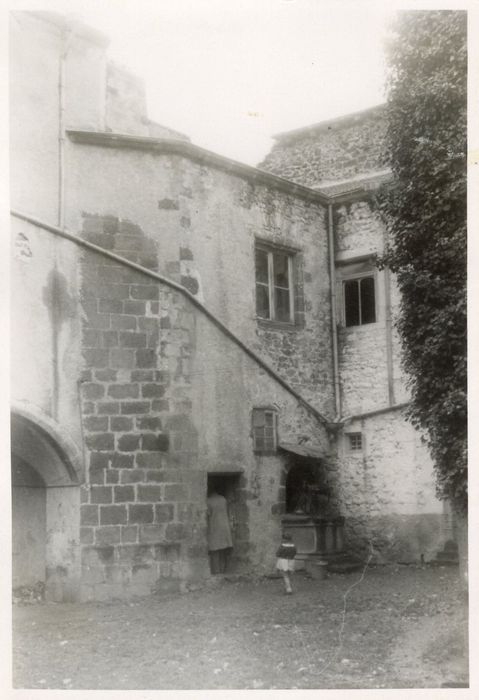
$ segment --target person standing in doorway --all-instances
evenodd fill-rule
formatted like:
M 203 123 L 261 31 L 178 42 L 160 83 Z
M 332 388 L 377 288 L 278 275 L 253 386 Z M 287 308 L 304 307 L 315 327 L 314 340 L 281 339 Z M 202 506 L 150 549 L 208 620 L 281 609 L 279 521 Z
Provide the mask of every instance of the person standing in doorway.
M 228 514 L 228 510 L 226 498 L 218 493 L 215 486 L 211 486 L 208 493 L 207 504 L 207 533 L 208 549 L 210 561 L 210 569 L 212 574 L 220 574 L 225 573 L 230 552 L 233 544 Z

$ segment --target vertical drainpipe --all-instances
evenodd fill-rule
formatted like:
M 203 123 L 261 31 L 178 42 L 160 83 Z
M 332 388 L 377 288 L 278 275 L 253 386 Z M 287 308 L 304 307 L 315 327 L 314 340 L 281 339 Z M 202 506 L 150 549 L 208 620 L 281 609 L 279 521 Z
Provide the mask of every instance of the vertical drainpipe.
M 388 268 L 384 268 L 385 309 L 386 319 L 385 318 L 386 330 L 386 354 L 387 370 L 388 392 L 388 397 L 389 405 L 391 406 L 395 405 L 393 367 L 392 344 L 392 320 L 391 307 L 390 286 L 391 282 L 390 273 Z
M 341 416 L 341 403 L 339 377 L 339 362 L 338 347 L 337 324 L 337 309 L 335 268 L 334 245 L 333 216 L 333 207 L 331 203 L 328 206 L 328 240 L 329 256 L 330 278 L 331 325 L 332 337 L 333 361 L 333 375 L 335 400 L 336 420 L 339 420 Z

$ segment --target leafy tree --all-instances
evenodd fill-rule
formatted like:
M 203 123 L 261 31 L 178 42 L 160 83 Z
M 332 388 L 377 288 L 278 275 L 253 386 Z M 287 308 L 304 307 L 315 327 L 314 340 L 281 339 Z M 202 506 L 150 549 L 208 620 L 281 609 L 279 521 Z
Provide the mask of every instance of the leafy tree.
M 379 194 L 378 203 L 385 217 L 388 231 L 388 244 L 380 265 L 387 265 L 396 275 L 402 299 L 397 327 L 403 344 L 403 364 L 408 376 L 412 398 L 408 411 L 409 420 L 423 431 L 435 464 L 438 494 L 441 498 L 449 498 L 457 511 L 465 512 L 467 500 L 466 305 L 466 218 L 467 36 L 466 13 L 458 11 L 416 11 L 401 13 L 397 16 L 388 50 L 389 65 L 387 157 L 395 177 L 392 183 Z

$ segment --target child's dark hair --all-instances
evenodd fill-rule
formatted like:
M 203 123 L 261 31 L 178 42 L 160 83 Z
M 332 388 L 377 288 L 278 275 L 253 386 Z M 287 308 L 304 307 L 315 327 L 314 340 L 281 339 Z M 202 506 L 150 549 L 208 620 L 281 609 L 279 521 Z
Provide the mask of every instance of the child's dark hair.
M 282 535 L 282 539 L 288 541 L 290 541 L 292 538 L 290 534 L 285 532 L 283 532 Z

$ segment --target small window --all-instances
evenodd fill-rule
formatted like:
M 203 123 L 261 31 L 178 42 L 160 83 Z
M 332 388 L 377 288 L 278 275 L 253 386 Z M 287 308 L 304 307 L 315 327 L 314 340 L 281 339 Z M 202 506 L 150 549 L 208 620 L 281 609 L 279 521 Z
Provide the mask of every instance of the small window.
M 292 266 L 293 256 L 283 250 L 257 246 L 255 252 L 256 288 L 256 313 L 259 318 L 285 323 L 292 323 L 294 319 L 293 296 L 293 281 Z
M 368 276 L 355 279 L 348 279 L 343 282 L 344 311 L 345 325 L 350 326 L 362 325 L 376 322 L 375 295 L 375 283 L 374 276 Z
M 253 446 L 255 452 L 264 453 L 275 452 L 277 444 L 277 414 L 275 410 L 269 409 L 253 409 Z
M 348 437 L 350 451 L 362 451 L 362 433 L 350 433 L 346 436 Z

